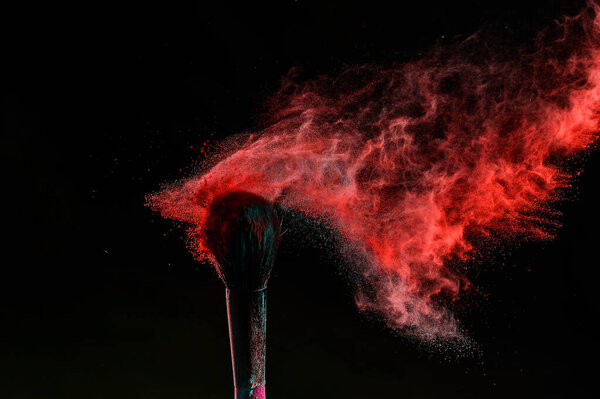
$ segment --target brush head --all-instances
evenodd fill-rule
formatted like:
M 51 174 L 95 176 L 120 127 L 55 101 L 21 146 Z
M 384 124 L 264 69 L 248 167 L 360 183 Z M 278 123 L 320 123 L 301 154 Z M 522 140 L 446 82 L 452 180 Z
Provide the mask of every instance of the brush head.
M 219 274 L 228 289 L 260 290 L 265 288 L 270 274 L 278 245 L 281 228 L 280 219 L 272 203 L 261 197 L 254 194 L 242 191 L 234 191 L 218 197 L 212 202 L 206 224 L 206 246 L 212 252 L 217 263 L 216 267 Z

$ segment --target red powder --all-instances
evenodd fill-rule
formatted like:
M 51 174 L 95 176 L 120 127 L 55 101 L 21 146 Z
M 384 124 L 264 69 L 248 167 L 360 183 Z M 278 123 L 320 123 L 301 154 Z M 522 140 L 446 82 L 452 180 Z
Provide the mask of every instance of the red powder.
M 560 34 L 542 33 L 529 51 L 513 49 L 497 50 L 475 35 L 454 46 L 434 49 L 423 58 L 390 68 L 360 67 L 348 71 L 339 77 L 298 84 L 286 79 L 276 99 L 272 123 L 260 133 L 235 137 L 225 144 L 218 160 L 200 174 L 149 196 L 149 203 L 166 217 L 187 222 L 195 253 L 201 258 L 210 258 L 203 243 L 203 230 L 209 204 L 214 197 L 233 190 L 249 191 L 293 209 L 327 218 L 369 263 L 362 270 L 366 279 L 377 281 L 375 295 L 356 294 L 358 307 L 382 312 L 392 327 L 412 329 L 437 336 L 452 336 L 458 332 L 454 318 L 435 301 L 440 295 L 456 298 L 465 280 L 448 269 L 447 259 L 466 260 L 475 248 L 472 237 L 485 237 L 494 232 L 509 237 L 549 238 L 544 226 L 548 220 L 548 204 L 559 188 L 567 186 L 569 176 L 556 165 L 558 160 L 571 157 L 591 146 L 598 134 L 600 103 L 600 45 L 596 5 L 575 18 L 568 18 L 560 27 Z

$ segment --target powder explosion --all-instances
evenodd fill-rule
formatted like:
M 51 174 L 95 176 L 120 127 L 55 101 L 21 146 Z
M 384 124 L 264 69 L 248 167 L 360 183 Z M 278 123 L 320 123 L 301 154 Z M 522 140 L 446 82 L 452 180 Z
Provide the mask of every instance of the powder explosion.
M 574 156 L 593 145 L 600 127 L 600 21 L 596 4 L 590 4 L 587 10 L 538 35 L 530 49 L 497 49 L 475 35 L 456 45 L 431 50 L 423 58 L 391 67 L 357 67 L 334 79 L 323 78 L 298 84 L 288 77 L 275 97 L 271 123 L 259 133 L 237 136 L 225 142 L 203 172 L 149 196 L 148 203 L 165 217 L 187 222 L 192 249 L 199 259 L 211 259 L 205 243 L 205 224 L 212 199 L 238 189 L 253 193 L 311 217 L 325 217 L 363 260 L 358 266 L 349 256 L 348 265 L 360 271 L 369 290 L 357 289 L 356 302 L 360 309 L 372 309 L 384 315 L 391 327 L 411 330 L 426 336 L 453 337 L 459 332 L 454 316 L 440 304 L 440 298 L 455 299 L 469 282 L 450 268 L 447 263 L 468 260 L 477 249 L 476 241 L 489 236 L 547 239 L 552 233 L 546 228 L 551 218 L 549 204 L 558 190 L 569 185 L 569 174 L 558 166 L 558 161 Z

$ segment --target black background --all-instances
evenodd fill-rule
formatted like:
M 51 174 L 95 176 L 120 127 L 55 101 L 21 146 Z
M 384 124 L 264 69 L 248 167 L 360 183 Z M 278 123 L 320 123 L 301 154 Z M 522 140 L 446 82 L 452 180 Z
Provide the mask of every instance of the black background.
M 437 41 L 453 41 L 487 25 L 525 43 L 532 33 L 564 14 L 574 15 L 582 2 L 547 1 L 364 2 L 284 0 L 271 4 L 260 3 L 90 2 L 37 4 L 26 2 L 2 8 L 1 152 L 4 163 L 2 183 L 4 246 L 0 272 L 0 398 L 220 398 L 233 396 L 223 286 L 208 266 L 194 262 L 182 239 L 182 231 L 144 207 L 144 195 L 191 171 L 201 143 L 258 127 L 262 104 L 290 68 L 299 67 L 309 75 L 334 74 L 346 64 L 408 60 Z M 291 398 L 578 397 L 595 386 L 597 295 L 596 267 L 600 158 L 598 152 L 587 157 L 584 172 L 576 179 L 573 200 L 561 204 L 563 226 L 554 242 L 527 245 L 497 254 L 498 259 L 479 265 L 480 273 L 473 278 L 483 293 L 459 317 L 482 350 L 473 358 L 454 360 L 398 336 L 354 310 L 351 290 L 339 275 L 339 262 L 330 261 L 325 249 L 287 247 L 280 253 L 269 289 L 268 378 L 269 398 Z

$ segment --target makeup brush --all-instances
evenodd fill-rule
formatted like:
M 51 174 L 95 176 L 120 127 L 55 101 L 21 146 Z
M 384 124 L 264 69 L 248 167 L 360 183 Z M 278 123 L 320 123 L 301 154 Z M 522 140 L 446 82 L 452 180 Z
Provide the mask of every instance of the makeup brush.
M 280 219 L 272 203 L 257 195 L 241 191 L 235 191 L 216 198 L 212 203 L 206 223 L 206 246 L 213 253 L 217 271 L 226 286 L 226 298 L 235 394 L 235 399 L 266 399 L 265 386 L 266 326 L 266 288 L 273 264 L 279 240 L 281 229 Z

